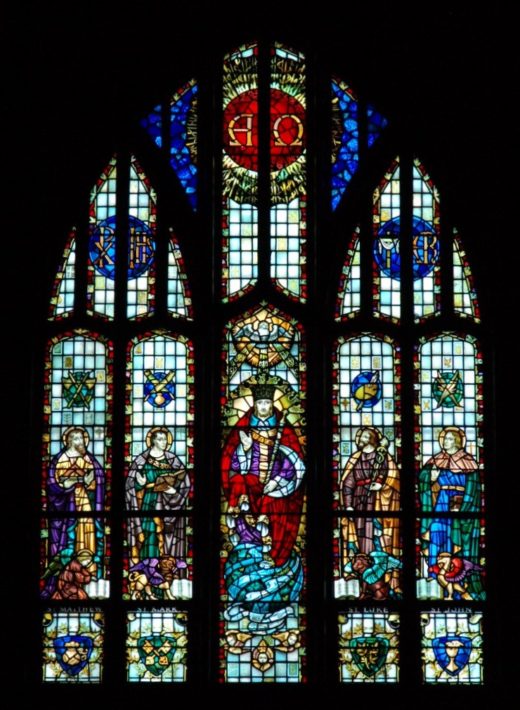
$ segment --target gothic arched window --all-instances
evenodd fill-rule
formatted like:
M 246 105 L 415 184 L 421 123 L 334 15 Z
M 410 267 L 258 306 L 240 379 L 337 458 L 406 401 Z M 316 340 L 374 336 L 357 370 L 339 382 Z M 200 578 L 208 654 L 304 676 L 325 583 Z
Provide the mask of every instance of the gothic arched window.
M 355 91 L 333 65 L 328 74 L 308 47 L 261 39 L 215 55 L 221 65 L 196 76 L 186 69 L 175 72 L 176 83 L 140 113 L 100 164 L 68 238 L 52 291 L 45 350 L 43 409 L 40 616 L 43 639 L 43 683 L 118 688 L 145 685 L 333 683 L 337 690 L 367 684 L 481 685 L 484 681 L 486 598 L 484 464 L 488 459 L 484 420 L 485 337 L 474 280 L 453 206 L 445 211 L 443 176 L 434 173 L 369 92 Z

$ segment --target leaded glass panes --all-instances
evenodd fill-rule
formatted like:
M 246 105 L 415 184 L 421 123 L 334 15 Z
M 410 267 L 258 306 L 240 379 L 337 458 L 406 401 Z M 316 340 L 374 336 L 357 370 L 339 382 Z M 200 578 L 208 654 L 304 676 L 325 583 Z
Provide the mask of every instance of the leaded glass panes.
M 128 220 L 129 218 L 127 317 L 133 319 L 151 315 L 155 308 L 155 269 L 156 193 L 136 158 L 132 156 L 130 167 Z
M 305 359 L 302 329 L 297 322 L 267 304 L 250 311 L 226 326 L 223 380 L 222 518 L 221 643 L 221 679 L 228 682 L 300 682 L 305 679 L 305 610 L 303 606 L 305 578 L 305 428 L 304 411 L 306 391 Z
M 114 156 L 104 170 L 92 190 L 89 212 L 89 248 L 87 294 L 87 313 L 112 320 L 114 316 L 115 298 L 116 221 L 116 202 L 117 174 L 116 157 Z
M 50 301 L 50 308 L 49 319 L 60 319 L 71 315 L 74 309 L 75 283 L 76 247 L 76 231 L 74 228 L 70 234 L 65 248 L 63 253 L 62 262 L 56 276 L 53 288 L 53 294 Z
M 270 109 L 271 131 L 270 148 L 271 220 L 271 277 L 278 287 L 289 296 L 304 300 L 306 295 L 306 192 L 306 107 L 305 84 L 305 61 L 303 55 L 295 52 L 280 44 L 275 44 L 271 58 Z
M 192 525 L 186 511 L 190 509 L 193 485 L 193 347 L 185 336 L 174 337 L 163 332 L 148 334 L 131 342 L 128 353 L 128 414 L 126 437 L 126 454 L 128 469 L 126 481 L 126 508 L 133 516 L 128 517 L 125 528 L 124 595 L 131 599 L 184 599 L 192 597 Z
M 447 612 L 435 611 L 421 613 L 422 641 L 422 658 L 423 682 L 429 684 L 481 684 L 483 680 L 483 645 L 482 622 L 483 615 L 480 611 L 455 610 Z
M 153 610 L 137 610 L 127 612 L 127 681 L 131 683 L 183 683 L 187 678 L 188 613 L 172 608 Z
M 226 56 L 224 60 L 223 83 L 223 128 L 222 179 L 223 299 L 235 298 L 251 289 L 256 282 L 258 275 L 258 58 L 258 45 L 254 43 L 242 47 Z
M 376 610 L 363 612 L 351 611 L 338 615 L 339 632 L 340 682 L 345 683 L 399 683 L 399 639 L 400 617 L 398 613 L 392 613 L 385 611 Z
M 336 309 L 336 320 L 353 317 L 359 312 L 361 303 L 361 255 L 360 230 L 357 226 L 348 247 L 346 259 L 342 270 L 338 297 Z
M 168 145 L 170 166 L 174 171 L 182 187 L 191 206 L 195 210 L 197 206 L 197 102 L 198 87 L 195 80 L 191 80 L 181 87 L 171 98 L 168 112 L 166 132 L 164 128 L 163 106 L 159 103 L 140 123 L 158 148 L 164 148 Z
M 422 164 L 416 159 L 413 166 L 413 224 L 412 228 L 413 250 L 414 310 L 416 320 L 420 320 L 440 313 L 440 203 L 438 191 Z
M 455 312 L 464 317 L 470 318 L 476 322 L 480 322 L 480 310 L 474 285 L 474 281 L 466 254 L 463 248 L 461 240 L 456 229 L 453 229 L 453 294 L 454 308 Z
M 80 611 L 48 609 L 43 615 L 43 681 L 54 683 L 98 683 L 102 682 L 103 666 L 104 616 L 101 610 Z
M 373 249 L 374 315 L 397 322 L 400 318 L 401 312 L 401 293 L 400 286 L 401 272 L 400 241 L 401 187 L 399 158 L 396 158 L 384 176 L 373 196 L 373 232 L 374 236 Z

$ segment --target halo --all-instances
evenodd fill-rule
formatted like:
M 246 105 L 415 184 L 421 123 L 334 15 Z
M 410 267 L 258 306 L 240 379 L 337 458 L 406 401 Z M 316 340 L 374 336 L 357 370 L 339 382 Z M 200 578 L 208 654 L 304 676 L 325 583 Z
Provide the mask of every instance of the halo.
M 153 435 L 157 432 L 164 432 L 167 436 L 167 440 L 168 448 L 169 450 L 173 443 L 173 436 L 171 432 L 167 427 L 163 426 L 157 426 L 152 428 L 148 431 L 146 435 L 146 440 L 145 438 L 147 448 L 152 448 L 152 439 Z
M 368 425 L 367 426 L 363 426 L 359 429 L 358 430 L 355 437 L 355 442 L 357 446 L 359 446 L 361 434 L 366 430 L 371 430 L 375 433 L 378 438 L 378 443 L 380 442 L 383 437 L 380 431 L 377 427 Z
M 460 436 L 461 444 L 461 448 L 464 449 L 466 444 L 466 436 L 464 431 L 460 427 L 454 426 L 449 426 L 442 429 L 439 435 L 438 440 L 442 448 L 444 448 L 444 440 L 446 433 L 451 432 L 456 432 Z
M 85 447 L 88 447 L 90 440 L 89 435 L 87 431 L 84 427 L 77 425 L 71 425 L 65 429 L 62 435 L 62 441 L 65 446 L 67 446 L 67 441 L 69 434 L 73 431 L 82 431 L 84 439 Z
M 86 548 L 83 548 L 77 552 L 76 555 L 77 560 L 79 561 L 90 558 L 91 562 L 93 558 L 93 554 L 92 551 Z

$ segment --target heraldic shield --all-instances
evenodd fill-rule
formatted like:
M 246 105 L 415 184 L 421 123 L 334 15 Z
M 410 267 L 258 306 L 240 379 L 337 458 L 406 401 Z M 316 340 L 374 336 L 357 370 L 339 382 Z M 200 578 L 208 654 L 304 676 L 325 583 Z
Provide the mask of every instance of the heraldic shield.
M 90 637 L 79 635 L 66 635 L 55 638 L 53 644 L 56 655 L 56 659 L 63 670 L 70 676 L 76 676 L 85 668 L 91 656 L 93 649 L 93 641 Z
M 174 383 L 175 373 L 172 371 L 157 371 L 145 370 L 146 381 L 144 384 L 144 400 L 156 408 L 163 408 L 169 405 L 175 398 L 175 381 Z
M 177 644 L 175 638 L 164 635 L 153 635 L 140 638 L 137 643 L 140 660 L 149 672 L 156 676 L 160 676 L 171 664 L 175 653 Z
M 432 646 L 436 661 L 443 670 L 453 676 L 457 675 L 466 665 L 469 660 L 472 647 L 472 642 L 470 638 L 453 634 L 433 639 Z
M 364 675 L 370 677 L 375 675 L 383 666 L 386 660 L 388 654 L 390 643 L 388 639 L 380 637 L 364 636 L 356 638 L 350 640 L 349 645 L 352 655 L 352 659 L 354 663 Z
M 450 371 L 446 370 L 439 370 L 437 376 L 432 385 L 432 394 L 437 403 L 437 407 L 444 407 L 453 408 L 459 405 L 463 399 L 464 391 L 464 384 L 459 371 L 457 370 Z

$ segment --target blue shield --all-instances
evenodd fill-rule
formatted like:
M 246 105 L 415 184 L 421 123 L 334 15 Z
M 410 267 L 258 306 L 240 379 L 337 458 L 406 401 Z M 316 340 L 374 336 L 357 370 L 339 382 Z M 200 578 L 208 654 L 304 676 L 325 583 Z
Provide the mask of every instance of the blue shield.
M 445 636 L 433 639 L 432 646 L 436 660 L 440 667 L 449 674 L 453 676 L 457 675 L 468 663 L 472 647 L 472 643 L 470 638 L 454 634 L 450 634 Z
M 175 373 L 172 371 L 157 371 L 145 370 L 146 381 L 144 387 L 144 400 L 156 408 L 163 408 L 169 405 L 175 399 L 175 388 L 174 377 Z
M 56 659 L 63 670 L 70 676 L 76 676 L 85 668 L 91 656 L 93 649 L 93 641 L 90 637 L 79 635 L 64 635 L 54 639 L 53 644 L 56 655 Z

